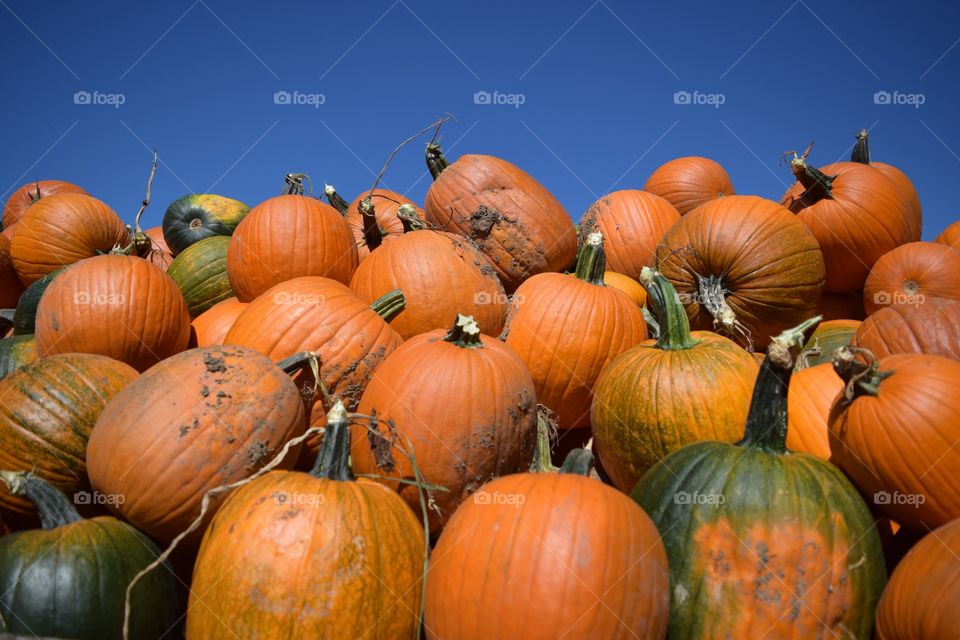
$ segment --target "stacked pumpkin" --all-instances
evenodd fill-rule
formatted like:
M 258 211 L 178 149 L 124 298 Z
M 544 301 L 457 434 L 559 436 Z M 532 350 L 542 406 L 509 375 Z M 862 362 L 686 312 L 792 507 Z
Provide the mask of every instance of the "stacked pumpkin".
M 425 148 L 432 182 L 422 207 L 403 194 L 374 186 L 349 203 L 327 184 L 323 202 L 304 191 L 304 174 L 288 174 L 283 193 L 253 206 L 215 194 L 190 194 L 170 204 L 159 227 L 131 232 L 111 209 L 76 185 L 52 180 L 24 185 L 7 201 L 0 247 L 0 308 L 11 335 L 0 340 L 0 528 L 14 532 L 0 539 L 0 631 L 83 638 L 162 637 L 183 618 L 188 639 L 273 636 L 419 638 L 799 637 L 833 635 L 897 638 L 957 635 L 949 600 L 934 598 L 916 577 L 932 570 L 948 586 L 959 578 L 960 487 L 952 470 L 960 463 L 960 258 L 949 230 L 935 243 L 920 242 L 920 203 L 907 177 L 889 165 L 873 163 L 862 131 L 851 162 L 815 168 L 800 154 L 790 163 L 797 182 L 779 201 L 736 193 L 724 168 L 706 157 L 676 158 L 654 171 L 642 189 L 614 190 L 589 207 L 576 227 L 558 200 L 532 176 L 499 157 L 469 154 L 450 163 L 435 142 Z M 44 580 L 28 579 L 23 557 L 47 573 Z M 54 572 L 49 557 L 55 557 L 77 570 Z

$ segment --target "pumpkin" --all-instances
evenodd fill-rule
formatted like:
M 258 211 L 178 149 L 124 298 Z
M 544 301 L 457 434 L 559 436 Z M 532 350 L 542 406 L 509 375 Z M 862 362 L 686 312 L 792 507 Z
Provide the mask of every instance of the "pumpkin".
M 37 360 L 38 356 L 36 346 L 35 337 L 31 334 L 13 336 L 0 340 L 0 379 L 4 378 L 17 368 L 31 363 Z
M 230 236 L 251 209 L 246 204 L 234 199 L 213 194 L 189 194 L 178 199 L 169 206 L 164 214 L 161 227 L 164 240 L 172 255 L 176 256 L 197 241 L 213 236 Z
M 788 425 L 788 387 L 800 347 L 819 319 L 815 317 L 773 338 L 756 383 L 743 439 L 738 443 L 702 442 L 691 444 L 667 456 L 645 474 L 630 494 L 647 512 L 662 533 L 671 572 L 671 601 L 669 634 L 671 638 L 729 637 L 734 638 L 843 636 L 869 639 L 875 610 L 885 579 L 884 557 L 873 518 L 855 488 L 837 468 L 815 456 L 786 450 Z
M 899 353 L 921 353 L 944 356 L 960 360 L 960 301 L 935 299 L 918 306 L 894 305 L 879 309 L 865 320 L 852 339 L 853 345 L 870 351 L 876 359 Z
M 867 314 L 864 308 L 863 292 L 858 290 L 844 293 L 837 293 L 823 292 L 817 314 L 824 317 L 825 321 L 840 320 L 852 320 L 859 321 L 866 318 Z
M 608 269 L 634 278 L 638 278 L 642 268 L 651 263 L 657 246 L 668 229 L 680 219 L 680 215 L 672 204 L 663 198 L 642 190 L 620 190 L 604 196 L 588 208 L 578 224 L 578 232 L 582 242 L 592 231 L 600 231 L 604 235 Z
M 435 181 L 427 192 L 424 208 L 426 220 L 432 227 L 462 235 L 478 246 L 489 259 L 508 292 L 513 292 L 526 279 L 538 273 L 563 270 L 575 260 L 577 249 L 577 239 L 574 225 L 563 205 L 543 186 L 520 168 L 502 159 L 487 155 L 465 155 L 449 164 L 438 145 L 430 143 L 426 150 L 427 164 Z
M 796 370 L 792 378 L 788 395 L 788 416 L 787 447 L 792 451 L 807 453 L 826 460 L 830 460 L 830 449 L 828 425 L 829 414 L 834 401 L 843 390 L 844 384 L 829 361 Z
M 756 196 L 729 196 L 710 201 L 685 215 L 667 233 L 657 251 L 658 269 L 677 290 L 686 309 L 694 330 L 712 330 L 729 335 L 748 347 L 764 347 L 772 336 L 811 316 L 817 307 L 824 284 L 824 260 L 815 238 L 798 219 L 776 203 Z
M 140 258 L 121 255 L 104 255 L 83 260 L 67 268 L 52 281 L 46 289 L 37 308 L 36 335 L 38 351 L 43 356 L 59 353 L 98 353 L 124 362 L 142 371 L 163 359 L 187 348 L 190 336 L 190 320 L 188 310 L 176 283 L 159 268 Z
M 44 292 L 49 284 L 64 269 L 60 268 L 40 278 L 28 286 L 21 295 L 16 305 L 13 320 L 14 335 L 21 335 L 34 334 L 37 308 Z
M 960 253 L 951 247 L 939 243 L 923 242 L 913 242 L 896 248 L 884 255 L 873 265 L 864 287 L 864 305 L 868 315 L 885 306 L 919 306 L 933 299 L 960 300 Z
M 689 443 L 701 440 L 736 441 L 742 433 L 758 368 L 753 357 L 733 341 L 711 332 L 701 331 L 691 333 L 686 315 L 673 286 L 658 272 L 646 268 L 640 275 L 649 290 L 650 301 L 662 330 L 657 340 L 649 340 L 622 353 L 605 368 L 596 385 L 590 415 L 596 450 L 613 485 L 628 493 L 647 470 L 666 455 Z
M 960 362 L 940 356 L 923 354 L 896 354 L 864 365 L 852 348 L 842 348 L 835 355 L 834 367 L 847 387 L 833 405 L 829 419 L 831 460 L 845 472 L 865 495 L 872 497 L 877 509 L 904 527 L 916 529 L 937 527 L 960 516 L 960 478 L 955 471 L 960 465 L 960 397 L 956 392 L 960 379 Z
M 957 614 L 960 600 L 960 519 L 956 519 L 929 533 L 908 552 L 892 574 L 877 611 L 876 640 L 924 640 L 936 638 L 960 638 L 960 618 Z
M 219 510 L 203 539 L 192 580 L 187 618 L 187 637 L 208 640 L 243 638 L 380 638 L 394 640 L 416 640 L 419 636 L 419 612 L 426 551 L 423 530 L 405 503 L 390 489 L 365 479 L 355 480 L 349 462 L 350 433 L 345 410 L 340 402 L 331 411 L 321 453 L 311 473 L 273 471 L 236 490 Z M 252 593 L 265 606 L 250 606 Z
M 404 227 L 402 220 L 397 215 L 401 205 L 407 204 L 412 207 L 418 218 L 422 219 L 424 212 L 401 194 L 385 189 L 374 189 L 359 196 L 350 204 L 346 214 L 346 219 L 351 229 L 358 251 L 359 259 L 362 260 L 385 241 L 403 235 Z M 363 201 L 368 198 L 372 212 L 365 213 L 367 205 Z
M 6 237 L 8 241 L 12 241 L 13 236 L 18 225 L 19 224 L 14 224 L 9 227 L 5 227 L 0 232 L 0 236 Z
M 647 327 L 640 309 L 627 295 L 616 289 L 604 285 L 605 259 L 602 233 L 593 232 L 580 250 L 574 274 L 543 273 L 530 278 L 517 289 L 508 308 L 506 325 L 502 336 L 526 363 L 535 383 L 537 400 L 557 414 L 559 428 L 568 429 L 589 426 L 590 409 L 594 388 L 603 369 L 618 355 L 647 338 Z
M 147 259 L 163 270 L 167 270 L 174 258 L 167 244 L 162 232 L 162 226 L 158 226 L 147 229 L 143 232 L 149 240 L 150 244 L 149 252 Z
M 375 368 L 404 341 L 387 323 L 387 318 L 399 308 L 403 309 L 404 297 L 399 291 L 388 293 L 386 298 L 370 306 L 355 296 L 348 288 L 336 281 L 319 277 L 300 277 L 274 286 L 247 306 L 239 315 L 224 338 L 224 343 L 249 347 L 277 361 L 303 351 L 315 352 L 318 356 L 321 380 L 331 397 L 339 398 L 350 411 L 355 410 Z M 308 467 L 318 454 L 320 437 L 308 439 L 301 455 L 301 461 Z M 321 395 L 312 413 L 311 426 L 322 427 L 329 407 Z
M 0 308 L 6 309 L 13 308 L 17 305 L 20 295 L 24 292 L 24 287 L 19 280 L 10 253 L 10 241 L 6 238 L 0 235 Z
M 869 133 L 865 128 L 856 134 L 857 141 L 851 155 L 851 162 L 860 163 L 873 167 L 890 179 L 896 184 L 907 201 L 909 206 L 909 212 L 908 221 L 910 230 L 908 237 L 909 242 L 920 241 L 922 228 L 922 209 L 918 193 L 911 180 L 899 169 L 891 165 L 881 162 L 871 162 L 869 147 Z
M 191 327 L 192 331 L 191 340 L 191 347 L 203 347 L 224 344 L 224 338 L 238 317 L 249 303 L 240 302 L 235 298 L 231 297 L 216 304 L 192 320 Z
M 909 241 L 911 234 L 909 204 L 897 185 L 882 173 L 859 163 L 840 162 L 817 168 L 807 163 L 804 157 L 798 156 L 791 161 L 791 170 L 798 181 L 782 196 L 781 203 L 792 211 L 809 229 L 818 242 L 826 264 L 826 291 L 840 293 L 861 290 L 871 268 L 882 255 Z
M 957 221 L 950 224 L 941 234 L 936 237 L 935 242 L 948 245 L 960 251 L 960 221 Z
M 4 229 L 11 228 L 21 220 L 30 206 L 42 198 L 60 193 L 73 193 L 89 195 L 83 188 L 69 182 L 57 180 L 44 180 L 26 183 L 13 192 L 7 200 L 3 210 L 2 219 L 2 225 Z
M 128 231 L 118 215 L 104 203 L 90 196 L 76 193 L 64 193 L 45 197 L 32 206 L 18 224 L 18 231 L 11 242 L 11 256 L 20 279 L 26 286 L 63 266 L 109 251 L 115 247 L 128 245 L 130 239 Z
M 659 167 L 651 174 L 642 190 L 662 197 L 674 206 L 681 216 L 686 214 L 703 204 L 716 199 L 736 194 L 729 176 L 719 163 L 708 158 L 696 156 L 675 158 Z
M 70 494 L 88 487 L 85 460 L 87 442 L 96 420 L 113 397 L 137 378 L 137 372 L 127 365 L 103 356 L 84 354 L 65 354 L 47 357 L 20 367 L 0 381 L 0 443 L 0 469 L 31 470 L 38 476 Z M 0 509 L 8 516 L 31 516 L 34 509 L 27 500 L 0 491 Z
M 665 638 L 668 609 L 669 575 L 666 556 L 658 531 L 643 510 L 621 492 L 588 477 L 591 455 L 578 449 L 569 455 L 559 473 L 541 471 L 537 464 L 532 472 L 507 475 L 485 484 L 457 509 L 433 550 L 425 594 L 424 629 L 429 640 L 449 639 L 523 638 L 533 640 L 552 640 L 558 638 L 640 638 L 658 640 Z
M 114 398 L 97 420 L 87 447 L 87 468 L 92 487 L 103 493 L 125 496 L 122 502 L 109 507 L 146 533 L 163 542 L 169 542 L 199 515 L 202 499 L 209 489 L 245 478 L 274 458 L 288 440 L 302 434 L 307 424 L 298 389 L 283 369 L 252 349 L 230 345 L 192 349 L 176 355 L 147 371 Z M 291 469 L 299 452 L 296 447 L 281 464 Z M 295 359 L 280 364 L 291 371 L 299 370 L 302 360 Z M 205 525 L 225 496 L 219 493 L 212 503 Z M 202 526 L 187 539 L 198 543 Z
M 634 301 L 638 306 L 642 307 L 646 304 L 647 296 L 646 292 L 642 285 L 631 277 L 612 271 L 605 271 L 603 278 L 604 285 L 618 290 L 624 293 Z
M 348 284 L 358 264 L 358 254 L 349 225 L 335 209 L 311 197 L 297 194 L 275 196 L 254 207 L 239 225 L 232 236 L 227 255 L 227 269 L 231 286 L 240 301 L 249 302 L 276 284 L 301 276 L 323 276 Z
M 483 333 L 490 335 L 498 335 L 503 327 L 507 295 L 489 259 L 467 240 L 455 234 L 424 229 L 422 221 L 409 217 L 405 222 L 408 232 L 383 245 L 361 263 L 350 282 L 350 289 L 363 301 L 370 303 L 392 290 L 400 288 L 406 299 L 405 309 L 391 322 L 391 327 L 405 339 L 434 330 L 448 328 L 460 313 L 474 317 Z
M 109 516 L 83 519 L 66 495 L 46 481 L 29 473 L 3 470 L 0 477 L 12 493 L 35 504 L 43 530 L 20 531 L 0 538 L 0 607 L 5 631 L 30 637 L 41 635 L 90 640 L 118 640 L 122 639 L 127 585 L 139 572 L 158 558 L 160 552 L 151 540 L 128 524 Z M 171 570 L 165 564 L 138 582 L 131 595 L 130 638 L 159 639 L 174 629 L 180 616 L 177 605 L 176 584 Z
M 196 317 L 219 302 L 234 296 L 227 273 L 227 253 L 230 238 L 222 236 L 212 236 L 191 245 L 177 256 L 166 272 L 179 287 L 187 306 L 191 319 Z
M 824 363 L 832 363 L 834 351 L 840 347 L 850 345 L 853 338 L 863 323 L 857 320 L 839 319 L 821 322 L 814 331 L 810 339 L 803 347 L 801 356 L 798 360 L 797 371 L 807 367 L 811 367 Z
M 532 454 L 536 423 L 536 401 L 534 384 L 522 359 L 506 344 L 481 334 L 473 318 L 460 315 L 449 332 L 434 331 L 411 338 L 385 359 L 364 391 L 357 412 L 378 417 L 377 433 L 369 435 L 356 429 L 353 434 L 352 460 L 357 472 L 400 478 L 414 477 L 412 466 L 399 452 L 384 455 L 396 441 L 406 450 L 410 442 L 425 482 L 447 489 L 432 496 L 437 508 L 428 510 L 431 533 L 439 530 L 463 500 L 483 484 L 496 477 L 517 472 Z M 399 492 L 416 512 L 420 510 L 418 487 L 400 485 Z

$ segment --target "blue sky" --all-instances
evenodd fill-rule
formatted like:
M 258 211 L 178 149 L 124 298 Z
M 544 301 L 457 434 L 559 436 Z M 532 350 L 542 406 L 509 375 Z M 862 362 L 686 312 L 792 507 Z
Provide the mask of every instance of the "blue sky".
M 613 0 L 554 3 L 490 1 L 479 3 L 397 0 L 272 5 L 214 0 L 72 3 L 31 0 L 1 0 L 0 68 L 6 81 L 0 184 L 3 199 L 22 182 L 39 178 L 62 178 L 82 185 L 130 221 L 142 198 L 152 145 L 159 148 L 161 163 L 146 224 L 157 225 L 168 203 L 188 192 L 213 191 L 254 204 L 279 192 L 285 172 L 307 172 L 317 185 L 333 183 L 348 200 L 367 187 L 394 145 L 446 111 L 458 118 L 444 128 L 443 142 L 451 160 L 466 152 L 503 156 L 533 174 L 559 197 L 575 220 L 599 195 L 618 188 L 640 188 L 654 167 L 678 155 L 707 155 L 726 166 L 738 192 L 779 198 L 789 180 L 788 167 L 778 165 L 779 153 L 817 141 L 811 159 L 816 165 L 847 157 L 856 129 L 871 127 L 874 158 L 900 166 L 916 183 L 924 208 L 924 239 L 931 239 L 959 215 L 950 192 L 960 168 L 960 119 L 956 118 L 960 67 L 960 4 L 946 3 L 784 1 L 736 3 L 697 0 L 658 4 Z M 421 202 L 429 184 L 419 142 L 400 152 L 387 174 L 385 184 Z M 675 104 L 674 94 L 685 91 L 704 104 Z M 903 104 L 876 104 L 873 95 L 881 90 Z M 275 104 L 274 94 L 285 91 L 302 104 Z M 476 103 L 476 92 L 487 92 L 502 104 Z M 75 104 L 76 92 L 90 93 L 89 104 Z

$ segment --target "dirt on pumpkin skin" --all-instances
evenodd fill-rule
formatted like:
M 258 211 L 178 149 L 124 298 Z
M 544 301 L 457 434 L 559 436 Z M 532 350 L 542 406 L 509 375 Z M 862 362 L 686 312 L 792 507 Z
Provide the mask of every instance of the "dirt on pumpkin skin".
M 247 466 L 254 467 L 258 465 L 269 453 L 269 442 L 266 440 L 256 440 L 247 448 Z

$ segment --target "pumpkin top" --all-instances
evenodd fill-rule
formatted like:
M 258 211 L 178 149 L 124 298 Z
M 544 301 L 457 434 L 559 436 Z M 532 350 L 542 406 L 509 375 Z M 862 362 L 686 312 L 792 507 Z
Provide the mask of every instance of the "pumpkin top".
M 355 481 L 350 462 L 350 451 L 351 441 L 349 429 L 349 422 L 346 409 L 342 401 L 338 399 L 327 414 L 327 424 L 319 454 L 311 473 L 314 477 L 336 481 Z
M 694 347 L 700 342 L 691 335 L 688 317 L 684 308 L 681 304 L 679 295 L 672 283 L 657 271 L 645 266 L 640 272 L 640 281 L 647 290 L 649 303 L 657 319 L 660 328 L 660 332 L 654 348 L 665 350 L 686 350 Z
M 799 199 L 809 206 L 823 199 L 832 199 L 832 187 L 837 175 L 829 176 L 825 174 L 817 168 L 807 163 L 806 158 L 802 155 L 793 157 L 790 163 L 791 171 L 798 181 L 805 189 Z
M 844 346 L 835 351 L 833 361 L 833 367 L 835 371 L 843 380 L 845 384 L 843 395 L 844 399 L 849 402 L 863 395 L 878 396 L 878 387 L 883 380 L 891 375 L 893 371 L 881 371 L 876 361 L 870 353 L 864 349 L 848 346 Z M 868 364 L 857 358 L 858 353 L 866 355 L 870 360 Z
M 2 470 L 0 474 L 0 478 L 8 487 L 11 494 L 25 497 L 33 503 L 37 510 L 43 530 L 49 530 L 82 520 L 73 503 L 58 489 L 39 477 L 29 472 Z
M 468 349 L 477 349 L 484 348 L 481 338 L 481 333 L 478 325 L 472 316 L 466 316 L 459 313 L 452 328 L 443 338 L 444 341 L 449 342 L 461 348 Z
M 746 422 L 745 434 L 737 446 L 756 447 L 773 454 L 786 454 L 788 388 L 797 358 L 803 346 L 822 318 L 815 316 L 771 339 L 767 357 L 763 361 L 756 381 Z
M 580 250 L 577 260 L 575 274 L 577 278 L 586 282 L 600 286 L 604 286 L 603 279 L 606 268 L 606 260 L 603 245 L 603 236 L 601 231 L 595 231 L 587 236 Z
M 857 142 L 856 142 L 852 151 L 850 161 L 870 165 L 870 157 L 869 144 L 868 140 L 869 136 L 867 129 L 861 129 L 861 131 L 855 134 Z
M 334 185 L 324 184 L 324 193 L 330 205 L 339 211 L 342 215 L 346 215 L 350 205 L 342 198 L 333 186 Z

